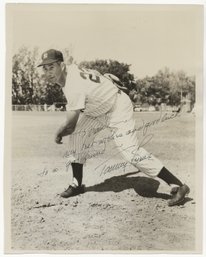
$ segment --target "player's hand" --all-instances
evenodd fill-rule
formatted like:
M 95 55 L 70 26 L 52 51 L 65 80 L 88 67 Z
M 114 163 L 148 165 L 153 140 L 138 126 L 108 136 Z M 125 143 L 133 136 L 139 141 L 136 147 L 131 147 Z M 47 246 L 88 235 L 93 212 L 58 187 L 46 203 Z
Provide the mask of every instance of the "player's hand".
M 55 138 L 55 142 L 58 144 L 63 144 L 62 140 L 62 136 L 58 135 L 56 135 Z

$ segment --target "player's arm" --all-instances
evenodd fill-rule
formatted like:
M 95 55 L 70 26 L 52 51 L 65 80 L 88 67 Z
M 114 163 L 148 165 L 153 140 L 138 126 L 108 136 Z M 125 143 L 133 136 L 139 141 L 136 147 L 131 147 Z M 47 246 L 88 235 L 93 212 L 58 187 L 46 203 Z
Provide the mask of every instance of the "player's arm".
M 119 78 L 114 75 L 109 73 L 105 73 L 104 75 L 105 77 L 110 79 L 119 89 L 123 91 L 127 94 L 129 93 L 129 92 L 128 88 L 124 86 L 124 85 L 120 80 Z
M 61 125 L 56 134 L 55 138 L 55 142 L 59 144 L 61 144 L 62 137 L 72 134 L 74 131 L 79 117 L 80 111 L 81 110 L 76 110 L 72 111 L 68 111 L 66 117 L 66 121 Z

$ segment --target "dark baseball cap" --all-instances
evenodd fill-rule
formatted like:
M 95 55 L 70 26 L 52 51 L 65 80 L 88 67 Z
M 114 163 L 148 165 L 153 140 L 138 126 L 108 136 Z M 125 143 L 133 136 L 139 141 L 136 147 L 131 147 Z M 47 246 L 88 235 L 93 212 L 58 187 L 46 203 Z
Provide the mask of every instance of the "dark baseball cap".
M 47 51 L 42 54 L 42 63 L 37 66 L 38 67 L 48 64 L 50 64 L 58 61 L 62 62 L 64 61 L 62 52 L 59 51 L 54 49 L 51 49 Z

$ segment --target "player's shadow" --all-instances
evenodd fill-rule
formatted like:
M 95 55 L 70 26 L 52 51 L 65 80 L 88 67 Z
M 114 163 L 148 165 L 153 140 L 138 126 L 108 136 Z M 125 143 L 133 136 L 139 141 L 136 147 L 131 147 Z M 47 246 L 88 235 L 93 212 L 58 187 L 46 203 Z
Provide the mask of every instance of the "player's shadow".
M 152 197 L 165 199 L 167 200 L 171 198 L 171 195 L 157 192 L 158 188 L 159 188 L 160 182 L 154 179 L 146 177 L 130 177 L 128 176 L 133 175 L 139 173 L 137 170 L 137 172 L 133 172 L 118 176 L 115 176 L 105 180 L 105 181 L 99 184 L 92 186 L 84 188 L 86 192 L 92 191 L 99 192 L 104 192 L 108 191 L 119 192 L 129 189 L 134 189 L 137 194 L 144 197 Z

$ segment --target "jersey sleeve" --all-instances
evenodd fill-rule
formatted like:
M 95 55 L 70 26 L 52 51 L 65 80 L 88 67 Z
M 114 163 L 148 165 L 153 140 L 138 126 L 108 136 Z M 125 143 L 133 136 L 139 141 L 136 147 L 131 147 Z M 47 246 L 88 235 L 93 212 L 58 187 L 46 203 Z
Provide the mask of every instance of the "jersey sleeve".
M 85 102 L 86 98 L 84 94 L 84 93 L 73 92 L 68 96 L 67 101 L 68 101 L 67 108 L 68 112 L 70 110 L 80 110 L 85 108 Z

